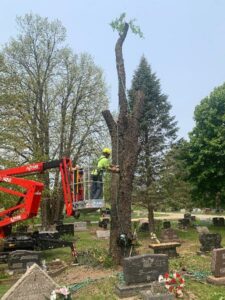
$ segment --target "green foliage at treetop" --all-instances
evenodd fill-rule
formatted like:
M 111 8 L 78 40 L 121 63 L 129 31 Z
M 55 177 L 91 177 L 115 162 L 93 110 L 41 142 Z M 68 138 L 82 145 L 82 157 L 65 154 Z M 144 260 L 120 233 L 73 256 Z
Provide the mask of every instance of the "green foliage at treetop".
M 145 37 L 144 36 L 139 26 L 134 24 L 134 23 L 136 20 L 137 19 L 132 19 L 128 22 L 125 21 L 126 15 L 125 13 L 122 13 L 119 18 L 117 18 L 113 21 L 110 24 L 113 30 L 119 31 L 117 32 L 121 35 L 124 31 L 125 22 L 126 24 L 127 22 L 132 32 L 137 35 L 141 38 Z
M 224 206 L 225 201 L 225 83 L 223 85 L 217 88 L 197 106 L 194 113 L 194 117 L 196 124 L 193 130 L 190 134 L 190 141 L 188 144 L 188 151 L 187 162 L 189 173 L 189 178 L 194 186 L 194 195 L 197 199 L 201 199 L 201 203 L 208 206 Z

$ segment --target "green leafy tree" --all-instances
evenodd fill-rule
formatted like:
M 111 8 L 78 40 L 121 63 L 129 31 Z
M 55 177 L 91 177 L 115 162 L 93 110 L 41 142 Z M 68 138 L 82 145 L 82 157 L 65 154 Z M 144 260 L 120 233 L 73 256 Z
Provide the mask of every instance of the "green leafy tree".
M 162 167 L 160 174 L 160 179 L 159 181 L 161 189 L 162 199 L 160 206 L 162 209 L 169 208 L 173 210 L 177 210 L 183 208 L 190 210 L 193 204 L 191 195 L 192 191 L 192 186 L 187 179 L 188 175 L 188 172 L 184 158 L 186 154 L 186 142 L 182 139 L 173 145 L 171 149 L 167 152 L 163 160 Z
M 56 20 L 51 22 L 46 18 L 31 14 L 17 18 L 18 30 L 18 35 L 10 40 L 8 44 L 3 47 L 0 58 L 0 123 L 1 133 L 0 140 L 1 162 L 5 167 L 36 161 L 49 161 L 66 156 L 71 157 L 75 163 L 82 161 L 101 143 L 102 132 L 105 131 L 105 124 L 100 111 L 108 107 L 105 84 L 102 71 L 88 54 L 74 55 L 71 50 L 65 46 L 66 31 L 60 21 Z M 50 177 L 47 172 L 38 179 L 44 181 L 47 193 L 48 201 L 42 201 L 42 221 L 45 226 L 58 219 L 62 211 L 62 197 L 54 197 L 55 193 L 59 196 L 58 189 L 60 185 L 58 173 L 54 178 L 54 182 L 50 184 Z M 50 189 L 53 185 L 54 191 Z
M 194 114 L 195 126 L 190 135 L 190 140 L 187 149 L 188 153 L 187 158 L 187 162 L 189 173 L 189 178 L 194 187 L 193 192 L 193 196 L 199 205 L 217 207 L 224 206 L 225 202 L 225 138 L 225 83 L 223 85 L 215 89 L 208 97 L 204 98 L 196 108 Z
M 142 57 L 139 65 L 134 75 L 131 88 L 129 92 L 130 103 L 131 109 L 133 106 L 133 102 L 136 91 L 140 89 L 144 92 L 144 112 L 141 121 L 141 130 L 139 139 L 141 147 L 139 153 L 136 171 L 136 186 L 140 188 L 141 186 L 142 195 L 141 199 L 145 199 L 144 204 L 148 209 L 150 231 L 154 231 L 154 219 L 153 212 L 158 202 L 155 198 L 159 199 L 159 191 L 157 182 L 160 177 L 160 172 L 162 163 L 162 159 L 165 152 L 176 137 L 176 133 L 177 129 L 174 117 L 170 115 L 171 106 L 167 99 L 167 96 L 162 93 L 159 80 L 154 73 L 152 73 L 151 68 L 145 57 Z M 145 190 L 148 196 L 142 197 Z

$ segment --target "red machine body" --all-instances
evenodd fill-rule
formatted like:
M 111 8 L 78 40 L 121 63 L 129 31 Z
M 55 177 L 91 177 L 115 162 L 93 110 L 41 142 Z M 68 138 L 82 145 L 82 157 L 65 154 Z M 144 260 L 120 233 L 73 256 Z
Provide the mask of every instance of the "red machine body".
M 40 204 L 42 193 L 44 187 L 43 183 L 28 179 L 21 178 L 20 176 L 24 176 L 32 174 L 42 173 L 49 169 L 55 168 L 59 168 L 61 175 L 65 206 L 67 216 L 74 216 L 74 207 L 73 202 L 79 200 L 74 197 L 74 173 L 72 167 L 72 161 L 68 158 L 62 158 L 64 159 L 48 162 L 35 163 L 13 168 L 2 170 L 0 170 L 0 191 L 18 197 L 19 199 L 16 205 L 8 209 L 0 211 L 0 238 L 7 237 L 8 229 L 13 223 L 29 219 L 37 215 Z M 7 183 L 7 187 L 1 186 L 1 183 Z M 18 191 L 18 185 L 19 187 L 22 192 Z M 17 185 L 17 191 L 15 188 Z

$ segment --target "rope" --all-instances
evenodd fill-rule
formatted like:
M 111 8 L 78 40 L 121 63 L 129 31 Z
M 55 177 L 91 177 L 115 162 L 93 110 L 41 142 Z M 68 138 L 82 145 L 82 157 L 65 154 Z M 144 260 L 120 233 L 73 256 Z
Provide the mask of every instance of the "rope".
M 76 292 L 81 289 L 97 281 L 105 280 L 105 279 L 118 276 L 119 280 L 123 278 L 123 273 L 119 272 L 121 273 L 116 273 L 115 275 L 111 275 L 98 278 L 94 279 L 88 278 L 83 281 L 80 282 L 75 284 L 69 285 L 68 288 L 70 291 L 71 292 Z

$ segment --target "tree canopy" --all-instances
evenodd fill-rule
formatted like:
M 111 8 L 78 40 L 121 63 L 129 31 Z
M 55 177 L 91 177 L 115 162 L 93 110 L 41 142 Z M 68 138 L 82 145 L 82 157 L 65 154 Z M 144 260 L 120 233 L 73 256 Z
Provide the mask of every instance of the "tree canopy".
M 220 206 L 220 204 L 224 205 L 225 195 L 225 138 L 224 140 L 225 132 L 225 83 L 223 85 L 215 89 L 208 97 L 204 98 L 196 108 L 194 114 L 195 126 L 190 135 L 190 140 L 187 146 L 187 163 L 189 174 L 189 178 L 194 187 L 193 194 L 198 203 L 210 206 L 215 205 Z

